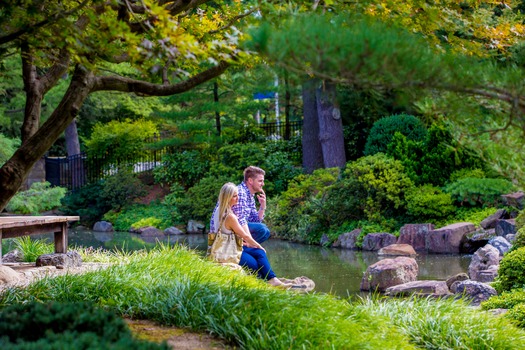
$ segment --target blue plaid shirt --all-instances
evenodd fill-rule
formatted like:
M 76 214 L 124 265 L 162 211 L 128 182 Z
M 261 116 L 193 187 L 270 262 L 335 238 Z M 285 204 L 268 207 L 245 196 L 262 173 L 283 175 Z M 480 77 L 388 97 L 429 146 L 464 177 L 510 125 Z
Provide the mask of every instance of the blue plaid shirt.
M 241 227 L 249 222 L 260 222 L 262 221 L 259 217 L 256 207 L 254 198 L 251 194 L 248 188 L 244 182 L 238 185 L 238 204 L 232 207 L 233 212 L 238 218 Z M 215 224 L 214 219 L 214 214 L 218 207 L 218 203 L 217 203 L 211 217 L 210 224 L 210 232 L 216 232 Z
M 232 207 L 233 212 L 235 213 L 239 220 L 241 227 L 249 222 L 259 222 L 263 221 L 259 218 L 258 210 L 256 208 L 254 197 L 250 192 L 247 186 L 244 181 L 238 185 L 238 203 Z

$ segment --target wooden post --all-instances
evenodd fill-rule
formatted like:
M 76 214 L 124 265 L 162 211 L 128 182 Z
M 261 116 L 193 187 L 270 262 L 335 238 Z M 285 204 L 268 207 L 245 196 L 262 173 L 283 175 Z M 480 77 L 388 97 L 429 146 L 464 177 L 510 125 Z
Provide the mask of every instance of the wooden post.
M 57 232 L 54 232 L 55 253 L 67 253 L 67 244 L 68 246 L 67 237 L 67 222 L 63 222 L 61 226 L 61 230 Z

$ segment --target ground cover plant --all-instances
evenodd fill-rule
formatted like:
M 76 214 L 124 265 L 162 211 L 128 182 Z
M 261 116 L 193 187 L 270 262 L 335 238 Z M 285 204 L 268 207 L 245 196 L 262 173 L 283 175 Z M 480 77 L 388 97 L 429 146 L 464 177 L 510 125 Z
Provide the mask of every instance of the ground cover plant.
M 340 299 L 328 294 L 299 294 L 274 288 L 255 278 L 217 265 L 198 256 L 195 252 L 179 246 L 171 247 L 161 246 L 154 250 L 112 255 L 109 260 L 114 263 L 108 268 L 79 275 L 68 275 L 43 279 L 23 288 L 11 288 L 0 294 L 0 310 L 8 306 L 33 301 L 46 302 L 70 302 L 85 301 L 110 310 L 121 316 L 155 321 L 161 324 L 182 327 L 211 333 L 241 348 L 258 349 L 321 348 L 354 349 L 436 349 L 440 348 L 479 349 L 520 349 L 525 339 L 525 333 L 503 319 L 489 318 L 487 314 L 468 309 L 462 302 L 443 301 L 430 301 L 402 305 L 399 301 L 367 302 Z M 83 257 L 86 262 L 91 259 L 87 251 L 82 251 Z M 100 261 L 101 252 L 97 251 L 92 259 Z M 427 314 L 433 316 L 425 322 Z M 458 317 L 458 321 L 450 322 Z

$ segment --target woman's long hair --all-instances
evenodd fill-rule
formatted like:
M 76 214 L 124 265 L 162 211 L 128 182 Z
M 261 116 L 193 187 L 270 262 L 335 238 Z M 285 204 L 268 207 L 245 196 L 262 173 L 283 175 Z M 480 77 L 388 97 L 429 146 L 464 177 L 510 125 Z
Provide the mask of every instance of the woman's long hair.
M 220 229 L 225 219 L 229 214 L 233 213 L 231 209 L 230 202 L 234 195 L 238 192 L 238 187 L 233 183 L 229 182 L 224 184 L 221 189 L 219 194 L 218 201 L 219 202 L 218 209 L 218 214 L 219 221 L 218 225 L 216 229 Z

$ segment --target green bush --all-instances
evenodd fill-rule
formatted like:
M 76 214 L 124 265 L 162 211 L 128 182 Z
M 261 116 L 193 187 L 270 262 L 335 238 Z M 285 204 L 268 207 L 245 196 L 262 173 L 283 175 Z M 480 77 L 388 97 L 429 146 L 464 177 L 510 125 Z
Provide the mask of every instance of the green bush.
M 525 247 L 523 247 L 506 253 L 500 263 L 498 274 L 492 286 L 500 293 L 504 291 L 509 291 L 515 289 L 522 289 L 525 285 Z
M 194 186 L 188 190 L 185 196 L 176 198 L 174 200 L 182 221 L 185 222 L 190 219 L 199 220 L 207 223 L 211 217 L 212 212 L 216 204 L 221 187 L 227 182 L 236 182 L 235 178 L 231 176 L 210 176 L 202 179 Z
M 514 250 L 523 247 L 525 247 L 525 227 L 521 227 L 521 228 L 517 230 L 515 238 L 513 242 L 512 241 L 512 245 L 511 249 Z
M 343 195 L 349 196 L 353 196 L 352 203 L 358 203 L 358 208 L 340 208 L 343 210 L 353 210 L 353 214 L 365 220 L 378 223 L 385 222 L 385 218 L 393 218 L 405 212 L 406 203 L 405 198 L 405 194 L 413 188 L 413 183 L 404 171 L 403 165 L 398 161 L 382 153 L 378 153 L 374 155 L 363 157 L 353 162 L 347 163 L 339 191 L 343 191 Z M 334 210 L 338 207 L 334 206 Z
M 209 169 L 209 160 L 204 158 L 202 152 L 195 150 L 186 150 L 181 152 L 168 154 L 164 155 L 162 160 L 163 162 L 162 166 L 154 168 L 154 175 L 156 183 L 161 183 L 172 184 L 176 183 L 187 189 L 196 184 L 198 180 L 205 176 Z
M 20 140 L 15 139 L 11 139 L 7 137 L 0 133 L 0 166 L 1 166 L 13 155 L 17 148 L 20 144 Z
M 400 114 L 382 118 L 375 122 L 368 136 L 364 151 L 364 156 L 373 155 L 380 152 L 386 154 L 388 145 L 392 140 L 396 132 L 398 132 L 405 136 L 408 140 L 420 141 L 425 138 L 427 132 L 423 123 L 415 116 L 404 114 Z
M 469 178 L 487 178 L 485 171 L 481 169 L 475 169 L 466 168 L 458 170 L 457 170 L 452 173 L 449 178 L 449 182 L 454 182 L 462 179 Z
M 452 196 L 453 200 L 460 205 L 481 206 L 497 206 L 502 203 L 501 195 L 506 194 L 515 190 L 515 186 L 510 181 L 502 179 L 495 179 L 465 178 L 449 184 L 444 187 L 444 191 Z
M 515 219 L 515 223 L 517 231 L 518 230 L 525 226 L 525 210 L 521 210 Z
M 168 227 L 176 225 L 180 223 L 180 216 L 175 206 L 169 206 L 162 203 L 151 203 L 147 205 L 143 204 L 136 204 L 124 207 L 119 211 L 112 210 L 104 214 L 103 219 L 112 223 L 115 230 L 118 231 L 128 231 L 133 227 L 153 226 L 160 229 L 164 229 Z
M 117 210 L 124 206 L 131 204 L 134 200 L 143 196 L 147 193 L 145 186 L 137 177 L 136 175 L 126 170 L 120 170 L 118 173 L 103 180 L 102 185 L 102 189 L 99 195 L 104 202 L 112 208 Z
M 15 304 L 0 310 L 0 341 L 3 349 L 28 349 L 123 349 L 169 349 L 166 343 L 158 344 L 134 339 L 125 322 L 115 314 L 96 307 L 91 303 L 84 302 L 68 303 L 52 302 L 45 304 L 34 302 Z
M 14 239 L 14 247 L 22 253 L 24 262 L 36 262 L 36 259 L 41 255 L 46 254 L 50 254 L 54 252 L 54 244 L 49 243 L 45 240 L 37 239 L 33 239 L 29 236 L 22 236 Z
M 443 193 L 440 188 L 430 185 L 425 185 L 416 187 L 406 193 L 407 211 L 413 217 L 422 219 L 433 218 L 442 218 L 451 215 L 455 210 L 450 194 Z
M 99 221 L 102 216 L 112 208 L 100 195 L 103 188 L 102 182 L 100 181 L 82 187 L 71 192 L 62 200 L 62 204 L 61 211 L 67 215 L 76 215 L 80 216 L 80 222 L 90 227 L 97 221 Z
M 30 189 L 18 193 L 14 196 L 12 198 L 6 207 L 7 211 L 19 214 L 36 214 L 57 208 L 61 205 L 61 200 L 65 197 L 67 190 L 66 188 L 58 187 L 51 187 L 50 182 L 36 182 L 31 185 Z
M 514 290 L 510 291 L 505 291 L 498 295 L 494 296 L 483 302 L 480 305 L 483 310 L 488 310 L 501 308 L 504 309 L 510 309 L 520 304 L 525 304 L 525 290 Z

